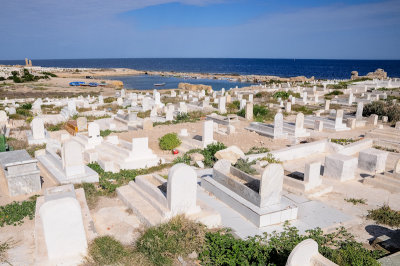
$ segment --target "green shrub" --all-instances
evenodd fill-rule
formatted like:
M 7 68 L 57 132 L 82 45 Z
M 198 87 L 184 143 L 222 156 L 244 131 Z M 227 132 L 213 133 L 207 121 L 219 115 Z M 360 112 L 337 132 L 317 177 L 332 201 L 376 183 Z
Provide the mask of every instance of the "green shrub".
M 48 131 L 58 131 L 62 129 L 64 125 L 64 123 L 62 122 L 55 125 L 51 124 L 46 124 L 45 126 Z
M 182 216 L 176 216 L 167 223 L 162 224 L 156 227 L 152 227 L 146 230 L 142 236 L 137 240 L 136 245 L 138 251 L 146 255 L 147 258 L 155 265 L 171 265 L 178 256 L 186 256 L 194 251 L 199 252 L 203 247 L 205 239 L 205 226 L 186 219 Z
M 378 224 L 382 224 L 394 227 L 400 227 L 400 211 L 396 211 L 391 209 L 388 205 L 386 205 L 374 210 L 369 210 L 368 213 L 367 218 L 371 219 L 378 223 Z
M 220 150 L 226 149 L 226 146 L 222 143 L 218 142 L 216 143 L 210 144 L 201 152 L 204 157 L 204 162 L 205 166 L 210 167 L 212 167 L 217 160 L 215 157 L 215 153 Z
M 109 135 L 114 131 L 107 129 L 106 130 L 102 130 L 100 131 L 100 135 L 101 137 L 105 137 Z
M 238 159 L 235 165 L 233 166 L 244 172 L 248 174 L 254 174 L 258 171 L 251 166 L 253 165 L 257 162 L 255 161 L 250 161 L 250 163 L 248 159 L 245 160 L 243 159 Z
M 128 251 L 125 248 L 122 244 L 110 236 L 102 236 L 94 239 L 88 248 L 88 254 L 90 258 L 91 262 L 97 265 L 108 265 L 115 264 L 121 261 L 125 257 L 129 255 Z
M 178 137 L 176 133 L 169 133 L 163 136 L 164 137 L 159 138 L 159 145 L 162 150 L 171 150 L 177 147 L 181 144 L 181 140 Z
M 22 105 L 21 108 L 27 110 L 31 110 L 32 106 L 32 104 L 30 103 L 26 103 Z
M 259 105 L 255 104 L 253 107 L 253 112 L 254 120 L 258 122 L 271 121 L 274 119 L 275 112 L 274 112 L 271 110 L 270 110 L 264 106 Z M 238 116 L 245 117 L 245 109 L 243 109 L 239 111 L 237 113 Z
M 324 234 L 322 230 L 318 228 L 312 230 L 308 230 L 306 235 L 300 235 L 297 229 L 286 224 L 283 231 L 279 233 L 275 232 L 271 234 L 266 233 L 262 236 L 251 237 L 246 240 L 236 239 L 229 233 L 224 230 L 216 232 L 207 232 L 205 247 L 199 255 L 202 265 L 285 265 L 288 257 L 290 253 L 297 244 L 306 239 L 310 238 L 316 241 L 319 247 L 319 251 L 323 256 L 340 265 L 380 265 L 376 260 L 384 254 L 379 251 L 371 251 L 364 248 L 362 244 L 355 241 L 353 236 L 342 227 L 335 232 L 330 234 Z
M 335 95 L 343 95 L 343 92 L 341 91 L 335 90 L 331 92 L 324 95 L 330 96 L 333 95 L 337 96 Z
M 36 196 L 35 196 L 28 199 L 30 200 L 19 202 L 13 202 L 4 206 L 0 206 L 0 227 L 3 227 L 5 225 L 14 225 L 14 226 L 22 224 L 25 217 L 29 217 L 31 221 L 34 217 L 35 213 L 36 201 Z
M 307 107 L 302 105 L 295 104 L 293 105 L 292 106 L 292 111 L 299 112 L 303 113 L 305 115 L 309 115 L 313 113 L 313 110 Z
M 102 102 L 107 103 L 111 103 L 117 100 L 116 99 L 115 97 L 108 97 L 102 100 L 104 101 Z

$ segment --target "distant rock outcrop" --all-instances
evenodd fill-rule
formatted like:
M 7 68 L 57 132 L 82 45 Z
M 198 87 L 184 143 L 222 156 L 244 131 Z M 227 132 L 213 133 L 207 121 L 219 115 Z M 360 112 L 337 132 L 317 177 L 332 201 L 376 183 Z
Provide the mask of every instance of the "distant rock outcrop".
M 352 71 L 351 74 L 351 80 L 359 79 L 362 78 L 379 79 L 386 79 L 387 77 L 387 72 L 386 72 L 382 69 L 379 68 L 373 72 L 369 72 L 366 76 L 359 76 L 357 71 Z
M 212 92 L 212 87 L 207 85 L 199 84 L 180 83 L 179 83 L 178 88 L 179 89 L 194 91 L 200 91 L 204 89 L 206 91 L 210 93 Z

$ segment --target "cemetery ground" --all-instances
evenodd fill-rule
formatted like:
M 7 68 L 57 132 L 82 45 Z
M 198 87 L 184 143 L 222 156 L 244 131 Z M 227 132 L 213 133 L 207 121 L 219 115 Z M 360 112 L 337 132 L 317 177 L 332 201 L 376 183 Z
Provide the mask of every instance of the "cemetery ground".
M 361 86 L 349 81 L 333 81 L 295 84 L 269 83 L 255 87 L 218 91 L 192 90 L 132 92 L 113 88 L 102 88 L 95 92 L 80 88 L 69 88 L 68 83 L 77 74 L 69 73 L 64 77 L 30 83 L 15 84 L 5 90 L 9 98 L 2 100 L 0 115 L 1 132 L 8 137 L 0 139 L 0 148 L 6 150 L 6 143 L 17 151 L 0 152 L 0 258 L 4 264 L 21 265 L 37 265 L 48 259 L 63 258 L 64 254 L 84 252 L 87 256 L 80 263 L 86 265 L 213 265 L 272 264 L 283 265 L 292 258 L 291 251 L 302 248 L 307 237 L 315 240 L 314 246 L 299 254 L 313 252 L 312 258 L 330 265 L 326 259 L 341 265 L 378 265 L 376 260 L 387 253 L 399 251 L 400 201 L 399 182 L 394 176 L 400 172 L 400 124 L 396 115 L 396 91 L 379 90 L 380 85 L 400 84 L 398 80 L 364 80 Z M 35 97 L 34 102 L 15 101 L 13 92 Z M 168 145 L 160 145 L 160 139 L 171 133 Z M 64 239 L 70 239 L 76 244 L 68 246 Z
M 362 243 L 367 249 L 375 249 L 369 245 L 369 240 L 382 234 L 396 236 L 398 228 L 385 225 L 378 225 L 372 220 L 366 218 L 369 210 L 376 209 L 386 204 L 394 209 L 398 209 L 398 203 L 400 199 L 400 194 L 391 194 L 384 190 L 366 186 L 355 180 L 337 185 L 335 192 L 324 195 L 319 200 L 357 218 L 347 230 L 354 235 L 356 240 Z M 131 256 L 124 255 L 118 259 L 118 255 L 107 254 L 111 256 L 110 260 L 120 260 L 126 263 L 131 262 L 144 264 L 149 263 L 149 257 L 130 248 L 130 244 L 139 238 L 146 228 L 140 222 L 115 195 L 101 196 L 95 195 L 96 199 L 93 203 L 89 204 L 91 214 L 95 222 L 99 235 L 111 235 L 124 245 L 122 253 L 130 251 Z M 17 226 L 9 225 L 0 228 L 0 241 L 5 242 L 11 239 L 13 244 L 9 247 L 8 260 L 12 265 L 21 265 L 25 263 L 32 263 L 34 259 L 34 220 L 25 217 L 23 224 Z M 148 136 L 150 148 L 168 159 L 172 159 L 183 154 L 173 155 L 167 151 L 162 151 L 158 146 L 158 138 L 170 132 L 178 132 L 182 128 L 187 128 L 189 132 L 201 132 L 202 120 L 194 123 L 185 123 L 173 125 L 160 125 L 151 130 L 146 130 L 111 134 L 117 135 L 122 139 L 128 140 L 134 137 Z M 252 147 L 268 147 L 271 151 L 286 147 L 288 141 L 278 141 L 249 132 L 238 126 L 238 134 L 233 137 L 216 135 L 216 140 L 223 143 L 227 146 L 238 145 L 243 151 L 247 151 Z M 314 141 L 328 137 L 334 137 L 340 139 L 358 139 L 366 130 L 336 133 L 321 133 L 311 137 Z M 0 205 L 8 204 L 12 200 L 6 196 L 6 185 L 2 176 L 0 186 L 1 190 Z M 43 179 L 42 193 L 46 187 L 55 186 L 54 182 L 42 168 L 41 175 Z M 392 167 L 396 159 L 400 158 L 400 154 L 390 153 L 387 163 L 388 168 Z M 365 203 L 361 204 L 354 204 L 345 200 L 350 198 L 363 199 Z M 34 194 L 21 196 L 12 199 L 18 201 L 27 200 Z M 157 172 L 163 176 L 167 175 L 167 168 Z M 90 191 L 86 195 L 89 203 L 91 199 Z M 331 233 L 336 228 L 331 228 Z M 363 179 L 359 175 L 358 180 Z M 239 123 L 246 123 L 244 120 Z

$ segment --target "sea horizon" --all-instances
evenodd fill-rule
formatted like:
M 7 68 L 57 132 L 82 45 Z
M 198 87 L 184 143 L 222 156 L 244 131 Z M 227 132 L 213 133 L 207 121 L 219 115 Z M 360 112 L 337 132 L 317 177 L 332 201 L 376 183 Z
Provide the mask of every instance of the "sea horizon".
M 144 58 L 99 58 L 77 59 L 31 59 L 34 66 L 72 68 L 127 68 L 144 71 L 179 72 L 204 73 L 246 75 L 267 75 L 283 77 L 290 77 L 303 76 L 310 77 L 314 76 L 317 79 L 349 79 L 352 71 L 358 71 L 361 76 L 380 68 L 384 69 L 390 77 L 400 77 L 400 60 L 388 59 L 379 60 L 367 59 L 301 59 L 295 58 L 291 59 L 267 58 L 197 58 Z M 0 64 L 7 65 L 25 65 L 25 60 L 0 60 Z

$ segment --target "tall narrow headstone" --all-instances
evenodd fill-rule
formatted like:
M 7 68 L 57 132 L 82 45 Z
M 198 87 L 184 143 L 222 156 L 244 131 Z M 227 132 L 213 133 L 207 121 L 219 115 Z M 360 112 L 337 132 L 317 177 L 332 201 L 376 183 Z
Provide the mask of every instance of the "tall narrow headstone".
M 226 99 L 224 96 L 219 98 L 218 109 L 221 114 L 225 114 L 227 112 L 226 109 Z
M 245 117 L 246 119 L 250 121 L 253 120 L 253 104 L 250 102 L 246 104 Z
M 336 109 L 335 124 L 335 128 L 341 127 L 342 126 L 343 116 L 343 111 L 342 109 L 338 109 L 337 111 Z
M 213 128 L 214 130 L 213 121 L 211 120 L 205 120 L 203 124 L 203 134 L 202 139 L 203 147 L 205 147 L 208 145 L 213 143 L 214 142 L 213 135 Z
M 364 106 L 363 102 L 359 102 L 357 103 L 356 118 L 358 120 L 362 120 L 363 108 L 364 107 L 363 104 Z
M 325 103 L 325 111 L 328 111 L 330 108 L 330 100 L 326 100 Z
M 276 137 L 281 136 L 283 133 L 283 117 L 282 113 L 277 113 L 274 118 L 274 131 L 273 129 L 274 137 Z
M 281 200 L 282 189 L 283 185 L 284 172 L 281 164 L 268 164 L 263 173 L 260 182 L 259 194 L 261 199 L 260 204 L 260 208 L 265 207 L 270 205 L 279 204 Z

